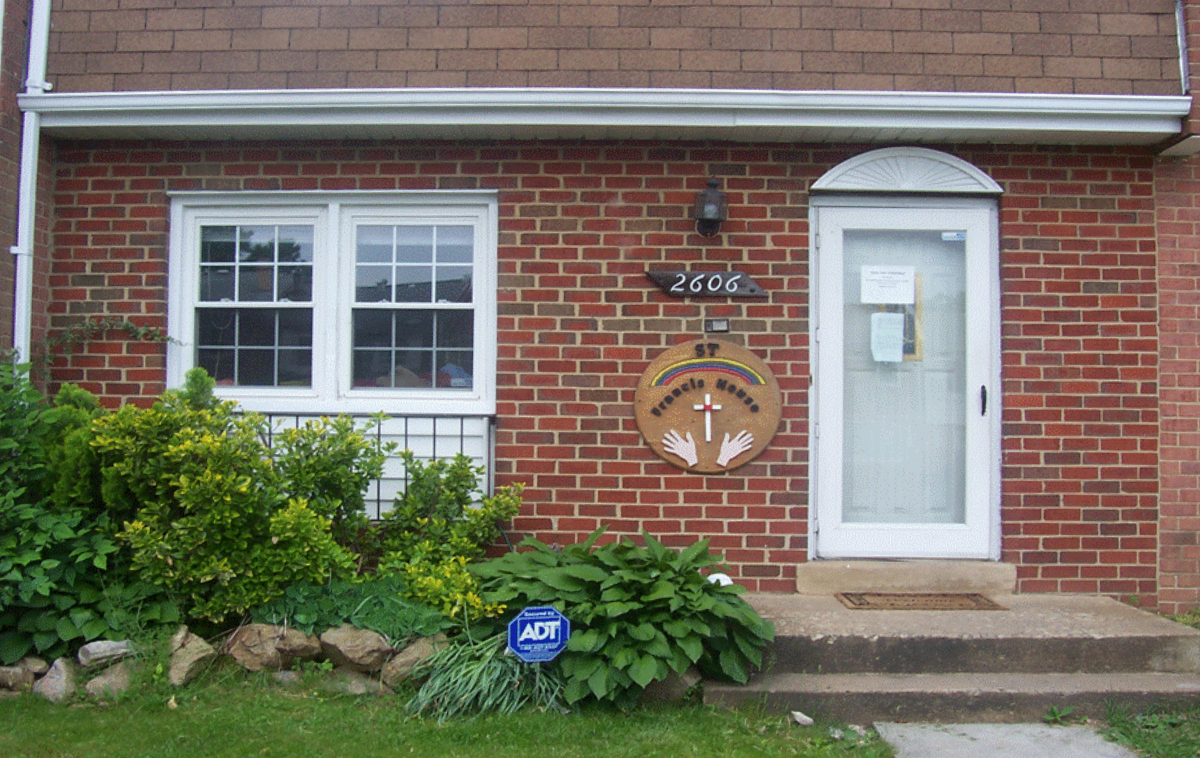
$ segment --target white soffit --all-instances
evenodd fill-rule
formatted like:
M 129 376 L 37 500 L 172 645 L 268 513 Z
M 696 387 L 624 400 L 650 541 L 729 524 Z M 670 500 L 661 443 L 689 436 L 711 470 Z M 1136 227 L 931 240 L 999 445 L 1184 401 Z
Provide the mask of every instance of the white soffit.
M 796 142 L 840 142 L 1114 144 L 1152 145 L 1179 135 L 1191 101 L 1185 96 L 1078 95 L 638 89 L 462 89 L 311 90 L 66 93 L 20 95 L 21 109 L 41 114 L 43 130 L 55 135 L 78 138 L 265 139 L 677 139 Z

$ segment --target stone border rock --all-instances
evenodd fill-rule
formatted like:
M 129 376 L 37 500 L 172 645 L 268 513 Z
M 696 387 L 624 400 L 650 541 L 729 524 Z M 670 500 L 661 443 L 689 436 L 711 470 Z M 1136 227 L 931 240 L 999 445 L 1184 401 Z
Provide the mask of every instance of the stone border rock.
M 440 649 L 447 642 L 444 634 L 419 639 L 401 648 L 393 648 L 381 634 L 347 625 L 328 630 L 319 636 L 306 635 L 292 628 L 265 624 L 246 624 L 234 630 L 218 648 L 181 625 L 170 641 L 167 680 L 174 687 L 186 686 L 224 654 L 248 671 L 274 672 L 276 680 L 285 683 L 299 680 L 298 675 L 283 676 L 299 664 L 310 661 L 328 661 L 332 671 L 325 684 L 329 690 L 354 695 L 392 693 L 394 687 L 410 678 L 417 665 Z M 81 648 L 76 659 L 59 658 L 51 664 L 31 656 L 12 666 L 0 666 L 0 698 L 32 692 L 54 702 L 64 702 L 77 693 L 82 675 L 94 673 L 83 689 L 93 699 L 113 699 L 128 690 L 138 669 L 137 663 L 128 659 L 137 653 L 129 641 L 94 641 Z

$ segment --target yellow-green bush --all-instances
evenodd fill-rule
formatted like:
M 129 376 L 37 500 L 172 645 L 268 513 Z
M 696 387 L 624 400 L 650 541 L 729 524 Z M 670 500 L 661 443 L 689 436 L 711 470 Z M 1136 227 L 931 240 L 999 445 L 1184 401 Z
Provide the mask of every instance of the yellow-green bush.
M 133 570 L 140 578 L 168 590 L 191 616 L 217 621 L 278 597 L 288 585 L 298 581 L 321 581 L 352 574 L 355 563 L 351 554 L 332 539 L 329 518 L 310 508 L 310 495 L 327 508 L 331 497 L 328 488 L 317 494 L 300 491 L 280 473 L 300 467 L 278 464 L 278 454 L 268 448 L 265 421 L 255 414 L 239 414 L 233 404 L 212 398 L 212 380 L 200 370 L 189 373 L 186 388 L 168 393 L 148 410 L 129 406 L 96 421 L 92 444 L 100 461 L 104 502 L 124 526 L 117 536 L 131 546 Z M 314 456 L 306 463 L 307 471 L 340 465 L 338 457 L 320 457 L 321 444 L 312 443 L 293 453 Z M 358 434 L 351 426 L 335 427 L 330 436 Z M 308 481 L 330 481 L 316 473 Z
M 404 462 L 408 483 L 404 494 L 397 498 L 394 509 L 385 516 L 380 527 L 383 552 L 379 570 L 385 574 L 400 574 L 406 577 L 409 597 L 429 604 L 461 622 L 484 616 L 496 616 L 503 607 L 484 602 L 480 597 L 476 580 L 466 570 L 466 564 L 479 557 L 500 533 L 500 524 L 519 512 L 522 486 L 515 485 L 503 488 L 492 497 L 483 497 L 479 482 L 484 469 L 473 465 L 466 455 L 424 462 L 406 450 L 401 456 Z

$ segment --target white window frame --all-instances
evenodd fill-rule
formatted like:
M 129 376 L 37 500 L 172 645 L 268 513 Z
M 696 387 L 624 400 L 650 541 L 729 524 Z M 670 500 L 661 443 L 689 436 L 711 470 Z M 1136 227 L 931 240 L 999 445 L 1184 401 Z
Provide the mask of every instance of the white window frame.
M 222 398 L 235 400 L 245 409 L 270 413 L 392 413 L 493 415 L 495 411 L 498 194 L 488 191 L 306 192 L 175 193 L 170 196 L 171 208 L 168 265 L 168 315 L 167 386 L 181 386 L 187 373 L 195 364 L 195 310 L 199 301 L 200 227 L 206 225 L 312 223 L 315 228 L 313 272 L 313 386 L 304 388 L 219 386 L 215 392 Z M 370 223 L 394 223 L 471 225 L 475 231 L 472 285 L 474 309 L 473 376 L 471 388 L 354 388 L 352 381 L 351 319 L 355 285 L 354 223 L 366 220 Z

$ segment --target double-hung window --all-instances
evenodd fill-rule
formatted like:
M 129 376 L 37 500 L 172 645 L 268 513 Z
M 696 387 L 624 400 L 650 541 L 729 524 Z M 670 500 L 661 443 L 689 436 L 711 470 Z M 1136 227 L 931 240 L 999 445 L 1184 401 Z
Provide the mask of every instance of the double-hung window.
M 173 196 L 170 262 L 168 380 L 177 387 L 191 367 L 201 366 L 216 380 L 219 394 L 254 410 L 269 412 L 475 414 L 494 413 L 496 293 L 496 197 L 490 192 L 184 194 Z

